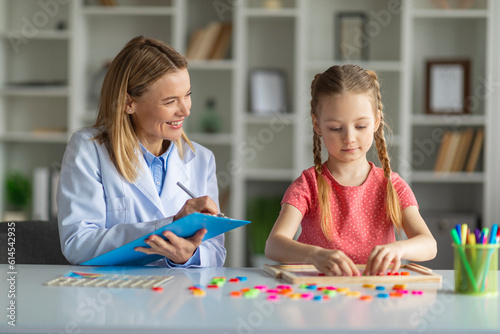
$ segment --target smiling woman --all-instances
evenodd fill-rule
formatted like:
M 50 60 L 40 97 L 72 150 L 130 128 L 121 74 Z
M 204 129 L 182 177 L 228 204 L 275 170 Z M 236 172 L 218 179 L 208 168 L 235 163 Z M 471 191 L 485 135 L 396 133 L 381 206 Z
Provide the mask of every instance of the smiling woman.
M 128 96 L 127 101 L 126 112 L 131 115 L 132 121 L 136 134 L 141 142 L 147 150 L 158 156 L 164 153 L 163 141 L 177 141 L 183 133 L 182 127 L 184 118 L 190 115 L 191 101 L 191 88 L 189 76 L 187 69 L 182 69 L 173 73 L 165 75 L 152 85 L 152 87 L 142 96 L 135 98 Z
M 58 195 L 58 219 L 63 253 L 71 263 L 81 263 L 121 246 L 161 227 L 157 221 L 162 218 L 165 224 L 194 212 L 218 213 L 218 191 L 215 170 L 215 159 L 211 151 L 189 140 L 182 128 L 184 119 L 190 115 L 191 101 L 191 86 L 186 60 L 170 46 L 160 41 L 140 36 L 131 40 L 111 63 L 104 80 L 100 98 L 97 120 L 93 127 L 81 130 L 72 135 L 63 159 Z M 207 230 L 202 228 L 191 238 L 179 238 L 171 232 L 165 232 L 163 239 L 157 236 L 146 240 L 150 248 L 138 247 L 136 251 L 164 256 L 151 265 L 175 267 L 192 267 L 223 266 L 226 254 L 223 235 L 201 242 Z M 200 197 L 192 199 L 175 185 L 180 181 Z

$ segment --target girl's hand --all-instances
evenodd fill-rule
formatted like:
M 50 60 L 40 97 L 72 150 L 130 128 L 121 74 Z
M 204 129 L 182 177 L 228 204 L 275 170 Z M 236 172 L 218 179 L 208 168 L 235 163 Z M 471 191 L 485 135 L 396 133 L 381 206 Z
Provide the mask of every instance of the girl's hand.
M 174 221 L 183 217 L 190 214 L 197 212 L 213 214 L 218 214 L 218 208 L 215 202 L 211 198 L 207 196 L 202 196 L 204 197 L 199 197 L 187 200 L 186 202 L 179 212 L 174 216 Z
M 326 275 L 333 276 L 333 275 L 338 276 L 344 275 L 347 276 L 360 276 L 360 273 L 358 269 L 351 259 L 345 255 L 342 251 L 338 250 L 324 249 L 319 249 L 315 254 L 312 261 L 315 267 L 320 271 Z
M 389 267 L 392 262 L 393 266 L 391 273 L 394 273 L 398 271 L 401 265 L 402 251 L 401 247 L 395 243 L 390 244 L 382 245 L 375 246 L 372 250 L 370 254 L 366 265 L 365 274 L 370 275 L 384 274 Z
M 158 235 L 152 235 L 146 239 L 146 243 L 152 248 L 140 247 L 136 247 L 135 250 L 148 254 L 156 254 L 164 256 L 177 264 L 183 264 L 189 260 L 200 245 L 204 236 L 208 231 L 204 228 L 197 231 L 195 235 L 189 238 L 183 238 L 179 237 L 170 231 L 163 232 L 163 235 L 167 240 Z

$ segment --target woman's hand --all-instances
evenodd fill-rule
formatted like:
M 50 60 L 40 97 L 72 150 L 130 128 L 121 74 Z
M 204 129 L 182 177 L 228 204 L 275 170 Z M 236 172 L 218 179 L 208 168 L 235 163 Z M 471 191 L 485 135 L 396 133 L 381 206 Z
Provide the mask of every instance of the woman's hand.
M 148 254 L 156 254 L 164 256 L 177 264 L 183 264 L 189 260 L 197 249 L 201 244 L 204 236 L 208 231 L 204 228 L 199 230 L 198 230 L 194 236 L 187 238 L 183 238 L 179 237 L 170 231 L 163 232 L 163 235 L 167 240 L 158 235 L 152 235 L 146 239 L 146 243 L 152 248 L 136 247 L 135 250 Z
M 194 236 L 187 238 L 179 237 L 169 230 L 162 233 L 165 239 L 158 235 L 152 235 L 146 239 L 146 243 L 152 248 L 140 247 L 136 247 L 135 250 L 148 254 L 156 254 L 164 256 L 177 264 L 183 264 L 190 259 L 202 242 L 204 235 L 208 232 L 205 228 L 197 231 Z M 218 213 L 218 208 L 215 202 L 208 196 L 205 196 L 187 200 L 186 202 L 179 212 L 173 218 L 174 221 L 190 214 L 197 212 L 213 214 Z
M 360 276 L 360 272 L 352 260 L 346 255 L 342 251 L 338 250 L 324 249 L 322 248 L 316 251 L 312 259 L 315 267 L 320 271 L 326 275 L 333 276 L 331 275 L 341 276 L 339 275 L 352 276 Z
M 372 250 L 368 258 L 365 271 L 365 275 L 371 275 L 384 274 L 389 267 L 392 262 L 393 266 L 391 273 L 394 273 L 398 271 L 401 265 L 402 254 L 402 250 L 400 246 L 396 243 L 389 243 L 391 244 L 381 245 L 375 246 Z
M 197 212 L 213 214 L 218 214 L 218 208 L 215 202 L 211 198 L 207 196 L 202 196 L 204 197 L 199 197 L 187 200 L 186 202 L 179 212 L 174 216 L 174 221 L 183 217 L 190 214 Z

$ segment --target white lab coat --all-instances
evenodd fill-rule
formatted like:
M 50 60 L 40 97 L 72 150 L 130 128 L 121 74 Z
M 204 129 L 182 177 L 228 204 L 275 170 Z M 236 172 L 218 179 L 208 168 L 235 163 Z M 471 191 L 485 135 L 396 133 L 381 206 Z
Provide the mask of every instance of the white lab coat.
M 59 228 L 62 252 L 71 264 L 79 264 L 123 245 L 159 228 L 153 221 L 167 217 L 169 223 L 190 197 L 175 183 L 180 182 L 198 196 L 207 195 L 215 201 L 218 207 L 218 190 L 215 169 L 215 160 L 213 152 L 194 142 L 195 153 L 183 140 L 184 150 L 184 158 L 180 158 L 177 147 L 173 147 L 169 157 L 164 185 L 160 197 L 155 187 L 152 176 L 142 155 L 139 160 L 143 169 L 134 183 L 129 183 L 118 172 L 111 160 L 107 148 L 96 140 L 91 140 L 101 131 L 96 128 L 86 128 L 73 134 L 64 154 L 57 197 Z M 222 266 L 225 259 L 224 234 L 202 242 L 196 253 L 200 262 L 188 265 L 198 267 Z M 164 258 L 153 265 L 176 266 Z

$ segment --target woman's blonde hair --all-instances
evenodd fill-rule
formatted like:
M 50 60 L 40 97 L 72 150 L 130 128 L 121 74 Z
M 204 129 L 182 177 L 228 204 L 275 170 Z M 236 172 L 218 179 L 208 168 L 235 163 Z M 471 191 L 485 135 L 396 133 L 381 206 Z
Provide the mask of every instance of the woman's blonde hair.
M 126 112 L 127 94 L 133 99 L 141 97 L 155 82 L 167 74 L 186 69 L 188 65 L 186 59 L 170 46 L 163 42 L 155 39 L 140 36 L 130 40 L 113 60 L 108 69 L 104 79 L 99 102 L 98 116 L 94 127 L 103 127 L 104 131 L 94 138 L 107 146 L 111 158 L 118 171 L 127 181 L 132 182 L 137 178 L 140 168 L 139 156 L 140 144 L 135 132 L 131 116 Z M 182 135 L 175 143 L 181 156 L 183 155 L 181 138 L 185 140 L 193 150 L 191 143 L 183 130 Z
M 392 172 L 385 139 L 384 134 L 384 128 L 386 124 L 384 121 L 383 106 L 381 100 L 380 87 L 377 76 L 374 71 L 366 71 L 356 65 L 332 66 L 323 73 L 316 75 L 311 85 L 311 114 L 312 118 L 319 119 L 318 110 L 318 105 L 321 97 L 336 94 L 360 94 L 367 95 L 370 99 L 375 117 L 375 119 L 380 118 L 380 123 L 374 134 L 374 138 L 380 162 L 384 171 L 384 175 L 387 180 L 386 197 L 386 209 L 388 216 L 399 232 L 402 225 L 402 215 L 400 203 L 398 196 L 391 179 Z M 322 143 L 320 135 L 314 130 L 313 139 L 313 150 L 315 169 L 317 178 L 318 188 L 319 203 L 321 215 L 321 227 L 324 234 L 327 238 L 331 239 L 330 188 L 325 178 L 322 174 L 322 162 L 321 155 Z

